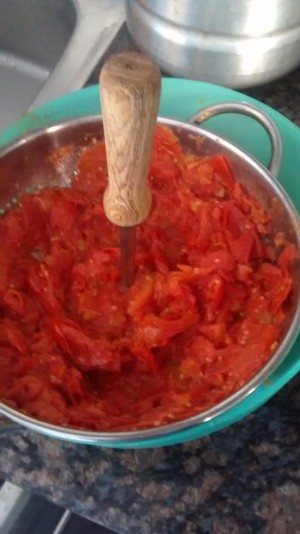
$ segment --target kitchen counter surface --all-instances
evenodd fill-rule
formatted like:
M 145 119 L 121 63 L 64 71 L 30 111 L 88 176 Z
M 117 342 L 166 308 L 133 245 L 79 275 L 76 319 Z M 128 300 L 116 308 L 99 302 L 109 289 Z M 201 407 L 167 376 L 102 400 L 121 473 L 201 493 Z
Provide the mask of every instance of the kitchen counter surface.
M 300 534 L 300 377 L 296 377 L 287 386 L 265 405 L 242 421 L 211 436 L 182 445 L 150 450 L 119 451 L 60 442 L 21 429 L 17 432 L 0 434 L 0 476 L 49 499 L 120 533 L 139 534 L 183 534 L 187 533 L 216 534 Z M 300 126 L 300 69 L 280 80 L 245 92 L 275 108 Z
M 216 534 L 300 534 L 300 378 L 297 377 L 269 402 L 244 420 L 215 434 L 187 444 L 157 449 L 121 451 L 65 443 L 46 438 L 29 431 L 24 431 L 0 436 L 0 476 L 34 492 L 41 494 L 54 502 L 123 534 L 183 534 L 187 533 Z

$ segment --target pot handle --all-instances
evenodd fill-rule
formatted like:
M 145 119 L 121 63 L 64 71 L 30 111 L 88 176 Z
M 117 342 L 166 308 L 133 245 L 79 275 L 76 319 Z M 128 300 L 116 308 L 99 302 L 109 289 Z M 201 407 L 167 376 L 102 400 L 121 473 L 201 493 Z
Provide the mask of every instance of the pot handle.
M 199 125 L 214 116 L 229 113 L 236 113 L 249 116 L 261 124 L 267 132 L 271 142 L 271 156 L 268 168 L 273 177 L 277 177 L 280 169 L 282 156 L 282 142 L 278 128 L 273 121 L 265 112 L 246 102 L 223 102 L 225 103 L 220 103 L 209 106 L 198 112 L 187 121 L 193 124 Z

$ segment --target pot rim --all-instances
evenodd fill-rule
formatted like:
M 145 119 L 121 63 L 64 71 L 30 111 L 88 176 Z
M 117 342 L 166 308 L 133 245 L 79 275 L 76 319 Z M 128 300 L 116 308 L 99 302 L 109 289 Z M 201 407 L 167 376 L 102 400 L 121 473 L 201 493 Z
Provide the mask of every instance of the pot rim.
M 237 391 L 216 405 L 192 417 L 168 424 L 140 430 L 113 432 L 90 431 L 50 424 L 34 418 L 10 407 L 4 403 L 0 401 L 0 413 L 32 430 L 54 437 L 75 442 L 83 442 L 87 444 L 123 443 L 129 446 L 131 441 L 138 442 L 171 434 L 194 427 L 207 422 L 219 416 L 243 400 L 265 381 L 270 374 L 283 360 L 292 346 L 297 336 L 300 322 L 300 300 L 298 300 L 294 315 L 286 334 L 272 356 L 257 374 Z M 250 166 L 260 175 L 261 179 L 269 184 L 287 211 L 293 214 L 292 218 L 297 244 L 297 251 L 300 252 L 300 220 L 297 210 L 282 186 L 260 162 L 251 155 L 233 143 L 214 133 L 188 122 L 167 117 L 159 116 L 157 122 L 174 128 L 185 130 L 194 135 L 207 138 L 230 151 L 243 160 L 245 164 Z M 102 122 L 102 114 L 92 114 L 61 121 L 35 130 L 26 135 L 11 142 L 0 150 L 0 158 L 10 152 L 44 134 L 50 134 L 74 126 Z

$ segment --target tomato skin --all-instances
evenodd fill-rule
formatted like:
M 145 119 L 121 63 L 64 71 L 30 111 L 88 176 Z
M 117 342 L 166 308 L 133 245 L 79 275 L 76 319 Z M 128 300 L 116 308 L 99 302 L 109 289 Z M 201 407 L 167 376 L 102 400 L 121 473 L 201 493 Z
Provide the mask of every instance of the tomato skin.
M 59 313 L 61 306 L 55 294 L 54 281 L 46 265 L 42 263 L 35 262 L 31 264 L 29 269 L 28 276 L 28 284 L 30 289 L 38 300 L 42 306 L 45 310 L 51 313 Z
M 215 405 L 235 392 L 260 370 L 274 352 L 281 338 L 286 318 L 286 307 L 293 290 L 293 275 L 297 256 L 295 248 L 281 231 L 273 238 L 270 229 L 270 216 L 234 177 L 224 155 L 205 156 L 186 154 L 174 132 L 160 124 L 156 129 L 148 183 L 152 193 L 152 207 L 148 219 L 136 229 L 135 281 L 129 289 L 122 288 L 120 282 L 120 258 L 118 230 L 104 215 L 103 194 L 107 184 L 107 165 L 104 141 L 94 141 L 82 150 L 72 185 L 65 188 L 46 188 L 33 195 L 23 195 L 19 204 L 0 219 L 1 248 L 0 270 L 0 398 L 14 408 L 50 423 L 83 429 L 106 431 L 136 430 L 162 425 L 192 416 Z M 73 146 L 56 151 L 48 161 L 58 170 L 74 156 Z
M 23 294 L 19 291 L 13 288 L 8 288 L 4 293 L 2 297 L 2 301 L 9 311 L 11 311 L 14 315 L 23 316 L 25 312 L 25 298 Z
M 224 322 L 222 321 L 223 322 L 204 325 L 199 328 L 200 332 L 217 347 L 223 346 L 226 340 L 226 327 Z
M 149 181 L 154 190 L 162 191 L 174 186 L 181 174 L 183 162 L 183 153 L 177 138 L 171 131 L 171 130 L 162 126 L 156 129 L 154 137 L 153 149 L 149 173 Z
M 207 305 L 212 311 L 216 311 L 220 308 L 225 292 L 225 283 L 223 278 L 219 274 L 215 274 L 208 278 L 206 287 L 204 289 L 204 293 Z
M 211 166 L 213 169 L 214 173 L 215 173 L 219 176 L 226 187 L 230 188 L 234 186 L 235 181 L 231 170 L 229 164 L 223 154 L 217 154 L 213 156 L 212 156 L 209 161 Z
M 153 314 L 149 314 L 143 317 L 139 322 L 136 337 L 149 347 L 154 347 L 165 346 L 169 339 L 178 334 L 190 328 L 196 324 L 198 319 L 198 315 L 191 313 L 186 313 L 185 317 L 175 320 L 166 320 L 158 317 Z
M 226 230 L 230 234 L 230 238 L 235 239 L 239 238 L 247 229 L 246 224 L 247 226 L 247 218 L 245 215 L 233 200 L 228 200 L 222 204 L 222 210 L 223 212 L 222 217 L 222 221 Z
M 253 246 L 253 236 L 249 233 L 245 233 L 237 238 L 229 242 L 230 251 L 235 259 L 237 261 L 244 264 L 248 263 L 251 257 L 251 253 Z
M 144 311 L 148 304 L 152 299 L 154 291 L 154 278 L 151 274 L 147 274 L 145 278 L 144 276 L 137 280 L 130 290 L 131 294 L 131 298 L 129 303 L 128 312 L 131 316 L 136 316 Z
M 229 251 L 224 250 L 220 249 L 207 254 L 206 256 L 199 258 L 198 266 L 201 268 L 205 268 L 211 271 L 217 271 L 224 272 L 229 271 L 229 272 L 234 270 L 235 266 L 234 258 L 232 256 Z
M 84 370 L 97 369 L 116 371 L 120 370 L 120 359 L 118 353 L 112 350 L 111 344 L 104 339 L 90 339 L 76 324 L 69 320 L 54 319 L 52 323 L 53 334 L 58 344 L 72 359 L 78 365 Z
M 25 355 L 28 350 L 26 339 L 21 330 L 18 324 L 14 321 L 5 317 L 1 322 L 0 327 L 0 346 L 3 345 L 7 347 L 11 347 L 17 350 L 20 355 Z

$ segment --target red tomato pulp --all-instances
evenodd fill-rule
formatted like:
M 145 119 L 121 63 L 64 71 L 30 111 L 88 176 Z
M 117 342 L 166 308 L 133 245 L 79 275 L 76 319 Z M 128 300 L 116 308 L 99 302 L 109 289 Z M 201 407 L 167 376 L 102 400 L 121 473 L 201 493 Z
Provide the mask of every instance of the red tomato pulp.
M 10 406 L 50 423 L 90 430 L 132 430 L 165 424 L 194 415 L 216 404 L 237 390 L 263 366 L 277 346 L 285 316 L 284 305 L 291 291 L 292 280 L 289 268 L 295 257 L 294 247 L 282 239 L 270 243 L 269 216 L 234 178 L 224 156 L 202 157 L 184 155 L 178 139 L 168 128 L 159 126 L 156 131 L 149 178 L 153 199 L 151 216 L 137 230 L 136 277 L 132 287 L 125 292 L 120 285 L 118 235 L 116 228 L 104 216 L 101 197 L 108 181 L 104 144 L 100 142 L 83 150 L 71 188 L 45 189 L 35 194 L 24 194 L 16 207 L 5 214 L 0 221 L 1 247 L 0 278 L 0 397 Z

